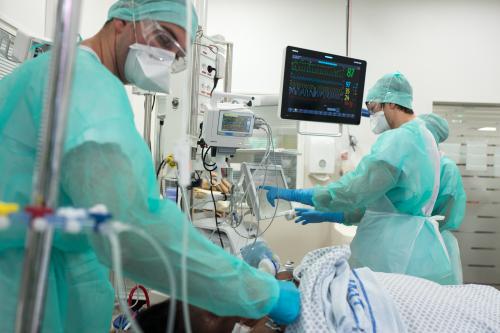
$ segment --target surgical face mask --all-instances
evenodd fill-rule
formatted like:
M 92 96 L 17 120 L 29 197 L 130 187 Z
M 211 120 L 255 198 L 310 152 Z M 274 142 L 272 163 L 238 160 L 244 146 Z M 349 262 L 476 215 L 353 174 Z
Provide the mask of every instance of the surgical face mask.
M 380 134 L 390 129 L 390 127 L 386 119 L 385 115 L 383 111 L 379 111 L 372 115 L 371 114 L 370 120 L 372 132 L 376 134 Z
M 171 67 L 175 59 L 175 54 L 170 51 L 141 44 L 136 43 L 131 45 L 126 59 L 125 68 L 125 77 L 128 82 L 144 90 L 163 93 L 169 93 L 170 87 L 170 81 Z

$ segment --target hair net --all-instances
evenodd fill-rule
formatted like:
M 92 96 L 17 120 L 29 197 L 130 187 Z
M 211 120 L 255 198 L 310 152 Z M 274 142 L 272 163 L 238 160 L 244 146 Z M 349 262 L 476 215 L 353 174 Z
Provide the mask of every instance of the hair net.
M 435 114 L 431 113 L 432 114 L 427 114 L 419 116 L 420 119 L 423 120 L 427 128 L 432 134 L 438 144 L 444 142 L 448 137 L 449 133 L 449 129 L 448 122 L 443 118 Z
M 385 75 L 377 81 L 373 87 L 368 92 L 366 100 L 367 102 L 390 103 L 394 103 L 412 110 L 413 91 L 411 85 L 403 74 L 399 72 L 393 72 Z
M 116 18 L 128 21 L 153 20 L 172 23 L 184 28 L 187 32 L 187 22 L 186 3 L 191 4 L 191 0 L 119 0 L 112 5 L 108 13 L 108 20 Z M 198 25 L 198 18 L 193 6 L 191 5 L 192 14 L 191 21 L 191 39 L 194 39 Z

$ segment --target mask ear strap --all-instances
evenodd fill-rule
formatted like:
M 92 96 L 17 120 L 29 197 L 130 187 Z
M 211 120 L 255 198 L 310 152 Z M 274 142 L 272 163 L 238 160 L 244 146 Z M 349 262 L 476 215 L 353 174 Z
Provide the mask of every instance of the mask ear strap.
M 136 26 L 135 9 L 135 1 L 133 0 L 131 0 L 132 4 L 132 21 L 134 33 L 135 41 L 136 44 L 137 42 L 137 31 Z

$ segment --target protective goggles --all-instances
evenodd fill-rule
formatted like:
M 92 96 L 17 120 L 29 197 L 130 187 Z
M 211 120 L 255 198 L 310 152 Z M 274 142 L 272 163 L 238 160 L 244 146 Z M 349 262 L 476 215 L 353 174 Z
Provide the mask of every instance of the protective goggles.
M 161 25 L 158 21 L 150 20 L 142 20 L 135 23 L 136 27 L 136 33 L 140 32 L 144 38 L 145 44 L 151 47 L 150 51 L 150 55 L 161 61 L 168 61 L 171 59 L 164 59 L 164 53 L 160 50 L 166 50 L 175 54 L 175 60 L 171 67 L 173 73 L 181 72 L 187 68 L 187 59 L 185 50 L 169 30 Z
M 366 101 L 365 104 L 371 116 L 377 112 L 382 110 L 382 103 L 377 102 L 373 101 Z

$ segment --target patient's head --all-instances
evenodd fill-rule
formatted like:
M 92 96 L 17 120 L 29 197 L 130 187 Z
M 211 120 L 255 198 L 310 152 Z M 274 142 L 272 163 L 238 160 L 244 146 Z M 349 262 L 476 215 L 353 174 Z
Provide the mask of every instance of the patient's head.
M 193 332 L 202 333 L 231 333 L 236 323 L 239 323 L 252 328 L 250 333 L 276 333 L 277 331 L 266 326 L 267 318 L 263 318 L 259 320 L 247 319 L 236 317 L 219 317 L 207 311 L 190 305 L 189 307 L 191 327 Z M 155 305 L 139 313 L 137 320 L 144 333 L 163 333 L 166 331 L 170 301 L 166 301 Z M 185 328 L 181 302 L 176 302 L 174 333 L 185 333 Z
M 236 323 L 240 323 L 251 328 L 251 333 L 276 333 L 276 331 L 266 326 L 267 318 L 262 318 L 258 320 L 235 317 L 221 317 L 195 306 L 189 305 L 189 314 L 192 331 L 199 333 L 231 333 Z M 139 313 L 137 320 L 144 333 L 164 333 L 167 327 L 168 313 L 170 302 L 168 299 L 167 301 L 157 304 Z M 176 306 L 174 332 L 178 333 L 185 332 L 185 326 L 184 322 L 181 302 L 177 302 Z M 280 280 L 292 280 L 292 274 L 288 272 L 279 272 L 277 278 Z
M 231 333 L 234 326 L 242 318 L 234 317 L 219 317 L 205 310 L 189 305 L 190 319 L 193 332 L 208 333 L 222 333 L 226 332 Z M 161 303 L 154 305 L 148 309 L 139 313 L 137 320 L 144 333 L 163 333 L 166 331 L 170 301 L 166 301 Z M 176 303 L 174 332 L 185 332 L 185 326 L 183 318 L 182 305 L 181 301 Z

